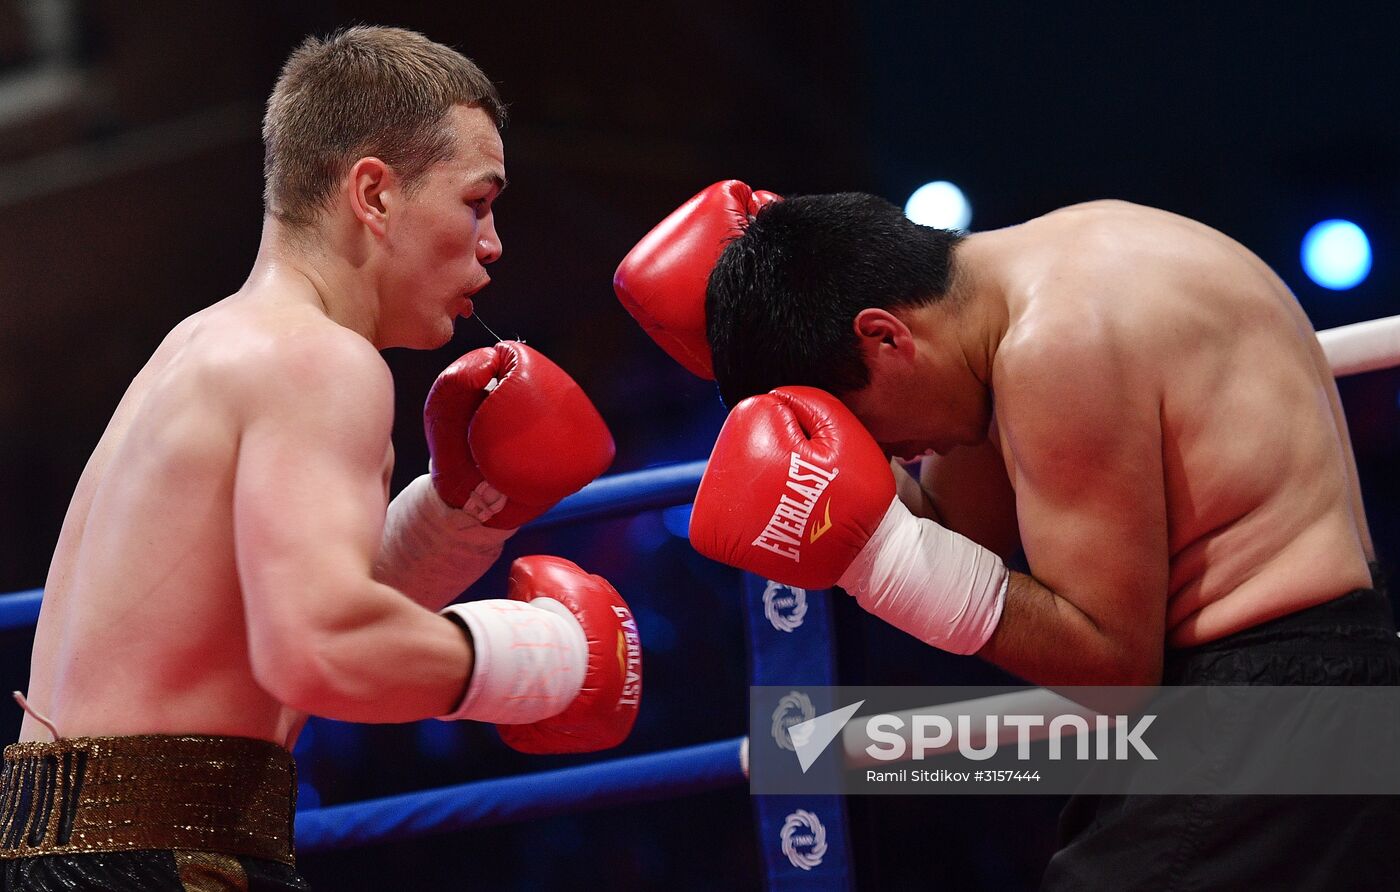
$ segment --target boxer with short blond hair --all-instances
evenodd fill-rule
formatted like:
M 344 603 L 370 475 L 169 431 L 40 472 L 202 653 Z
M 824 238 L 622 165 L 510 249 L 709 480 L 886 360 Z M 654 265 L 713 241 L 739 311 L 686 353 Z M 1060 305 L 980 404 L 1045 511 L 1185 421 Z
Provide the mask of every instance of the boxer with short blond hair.
M 0 821 L 0 888 L 300 889 L 291 837 L 295 785 L 289 752 L 309 714 L 361 722 L 400 722 L 433 717 L 501 723 L 505 742 L 525 752 L 580 752 L 616 745 L 631 729 L 640 697 L 640 648 L 631 611 L 607 582 L 558 557 L 524 557 L 514 563 L 505 597 L 448 605 L 495 561 L 512 531 L 603 472 L 613 457 L 613 439 L 590 401 L 564 371 L 524 344 L 504 343 L 474 351 L 447 367 L 424 408 L 432 467 L 389 503 L 393 389 L 380 349 L 443 347 L 502 252 L 493 205 L 506 184 L 500 99 L 486 75 L 459 53 L 407 30 L 361 27 L 304 43 L 289 60 L 267 106 L 266 212 L 258 256 L 242 289 L 176 325 L 129 387 L 78 482 L 54 555 L 36 631 L 22 740 L 7 749 Z

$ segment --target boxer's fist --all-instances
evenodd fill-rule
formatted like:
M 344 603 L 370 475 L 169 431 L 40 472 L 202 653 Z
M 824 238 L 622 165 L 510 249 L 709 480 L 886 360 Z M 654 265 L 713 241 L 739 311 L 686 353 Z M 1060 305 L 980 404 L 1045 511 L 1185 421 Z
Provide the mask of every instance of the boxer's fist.
M 625 257 L 615 273 L 614 286 L 621 303 L 663 349 L 690 372 L 708 380 L 714 377 L 706 333 L 705 296 L 709 275 L 728 242 L 741 234 L 761 207 L 780 198 L 773 193 L 754 189 L 735 179 L 717 183 L 698 193 L 649 232 Z
M 518 342 L 504 341 L 494 346 L 471 351 L 452 363 L 436 380 L 427 398 L 424 414 L 425 430 L 432 461 L 432 480 L 437 493 L 449 505 L 460 509 L 483 482 L 504 497 L 504 505 L 484 522 L 489 528 L 508 529 L 520 526 L 602 474 L 614 457 L 614 441 L 602 418 L 578 385 L 561 369 L 538 352 Z
M 834 586 L 864 547 L 890 507 L 895 491 L 894 476 L 880 447 L 850 411 L 832 395 L 811 387 L 785 387 L 741 401 L 727 418 L 710 457 L 694 503 L 690 532 L 692 545 L 703 555 L 782 583 L 814 590 Z
M 641 649 L 636 623 L 629 608 L 611 585 L 601 577 L 587 573 L 568 560 L 543 555 L 517 559 L 510 568 L 508 598 L 573 616 L 586 640 L 586 671 L 580 692 L 562 712 L 534 723 L 497 726 L 502 738 L 510 747 L 525 753 L 560 753 L 587 752 L 614 747 L 626 738 L 636 718 L 641 694 Z

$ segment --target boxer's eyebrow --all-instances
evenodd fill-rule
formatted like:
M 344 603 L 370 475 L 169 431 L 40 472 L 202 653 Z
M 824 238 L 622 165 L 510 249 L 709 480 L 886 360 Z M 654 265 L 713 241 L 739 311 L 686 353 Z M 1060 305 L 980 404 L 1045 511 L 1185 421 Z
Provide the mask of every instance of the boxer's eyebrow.
M 468 184 L 473 186 L 484 183 L 488 183 L 494 186 L 498 194 L 506 190 L 509 184 L 505 177 L 495 172 L 479 175 Z

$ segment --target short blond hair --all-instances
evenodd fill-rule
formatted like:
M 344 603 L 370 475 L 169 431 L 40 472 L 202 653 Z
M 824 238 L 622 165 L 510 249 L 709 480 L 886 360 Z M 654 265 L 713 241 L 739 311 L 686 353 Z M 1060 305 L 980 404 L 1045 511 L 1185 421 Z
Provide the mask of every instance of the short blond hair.
M 484 108 L 499 129 L 505 125 L 505 111 L 496 88 L 478 66 L 455 50 L 432 41 L 418 33 L 400 28 L 357 26 L 322 38 L 309 37 L 290 55 L 269 98 L 263 122 L 265 212 L 293 228 L 304 228 L 315 222 L 339 180 L 357 159 L 372 155 L 389 164 L 411 190 L 432 165 L 450 158 L 455 148 L 445 118 L 455 104 Z

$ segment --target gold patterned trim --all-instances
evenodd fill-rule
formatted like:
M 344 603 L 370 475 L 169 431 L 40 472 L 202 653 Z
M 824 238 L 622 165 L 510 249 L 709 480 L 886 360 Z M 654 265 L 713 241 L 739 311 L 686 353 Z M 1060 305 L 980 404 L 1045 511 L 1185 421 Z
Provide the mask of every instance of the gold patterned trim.
M 0 780 L 0 859 L 48 855 L 152 849 L 180 849 L 250 856 L 293 864 L 293 819 L 296 789 L 294 764 L 288 751 L 267 741 L 232 737 L 147 735 L 124 737 L 88 737 L 13 744 L 5 748 L 3 776 Z

